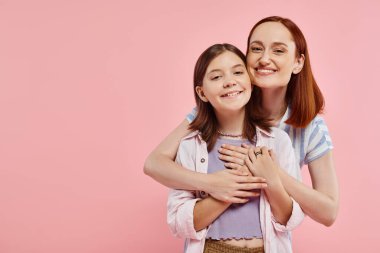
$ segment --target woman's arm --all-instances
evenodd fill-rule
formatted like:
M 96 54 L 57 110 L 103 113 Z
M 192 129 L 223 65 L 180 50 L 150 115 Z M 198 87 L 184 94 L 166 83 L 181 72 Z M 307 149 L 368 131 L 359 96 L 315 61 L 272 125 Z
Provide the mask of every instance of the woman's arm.
M 181 139 L 191 132 L 188 130 L 189 122 L 185 120 L 157 146 L 147 158 L 144 165 L 144 173 L 150 176 L 160 183 L 168 187 L 176 189 L 195 190 L 204 191 L 209 193 L 215 198 L 225 202 L 236 203 L 243 203 L 247 201 L 247 198 L 254 195 L 250 191 L 254 188 L 255 179 L 251 176 L 247 176 L 245 172 L 230 170 L 222 170 L 216 173 L 209 174 L 205 174 L 192 171 L 186 169 L 174 162 L 174 161 Z
M 286 225 L 292 213 L 293 208 L 291 199 L 284 187 L 278 174 L 277 164 L 273 161 L 266 147 L 255 147 L 257 148 L 251 147 L 248 152 L 248 155 L 245 160 L 245 163 L 254 175 L 259 176 L 265 178 L 268 185 L 264 190 L 271 207 L 271 210 L 277 222 L 283 225 Z M 256 156 L 255 152 L 261 152 Z
M 339 197 L 338 182 L 334 167 L 332 151 L 330 150 L 324 155 L 308 164 L 310 174 L 312 181 L 313 189 L 303 183 L 290 176 L 283 170 L 279 168 L 279 175 L 284 186 L 287 191 L 299 204 L 302 208 L 304 212 L 314 220 L 326 226 L 331 226 L 334 222 L 337 216 L 339 205 Z M 226 166 L 236 170 L 240 167 L 239 163 L 241 163 L 248 152 L 248 147 L 238 147 L 230 145 L 226 145 L 221 152 L 223 155 L 223 160 L 227 162 Z
M 338 182 L 334 167 L 332 151 L 330 150 L 323 156 L 309 163 L 309 170 L 312 181 L 313 188 L 311 188 L 291 177 L 283 171 L 279 170 L 280 178 L 289 194 L 300 204 L 304 212 L 314 220 L 326 226 L 331 226 L 334 222 L 337 216 L 339 204 L 339 197 Z

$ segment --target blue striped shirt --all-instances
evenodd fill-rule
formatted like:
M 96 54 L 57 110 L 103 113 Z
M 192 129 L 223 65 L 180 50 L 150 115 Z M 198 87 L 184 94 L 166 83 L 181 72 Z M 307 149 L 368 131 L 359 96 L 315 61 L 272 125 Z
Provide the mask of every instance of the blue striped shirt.
M 333 148 L 332 141 L 326 124 L 323 118 L 319 114 L 304 128 L 295 128 L 292 126 L 285 123 L 290 113 L 289 107 L 277 126 L 279 128 L 283 130 L 288 134 L 291 140 L 297 161 L 301 169 L 304 164 L 307 164 L 321 157 Z M 191 113 L 188 114 L 186 118 L 191 123 L 195 118 L 198 110 L 194 108 Z

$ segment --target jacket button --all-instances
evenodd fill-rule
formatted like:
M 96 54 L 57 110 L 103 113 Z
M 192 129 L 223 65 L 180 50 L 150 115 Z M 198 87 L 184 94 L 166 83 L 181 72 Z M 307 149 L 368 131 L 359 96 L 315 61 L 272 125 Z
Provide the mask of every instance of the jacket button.
M 202 191 L 200 193 L 201 197 L 205 197 L 207 195 L 206 192 Z
M 200 161 L 202 162 L 200 163 L 204 163 L 205 161 L 205 159 L 203 157 Z

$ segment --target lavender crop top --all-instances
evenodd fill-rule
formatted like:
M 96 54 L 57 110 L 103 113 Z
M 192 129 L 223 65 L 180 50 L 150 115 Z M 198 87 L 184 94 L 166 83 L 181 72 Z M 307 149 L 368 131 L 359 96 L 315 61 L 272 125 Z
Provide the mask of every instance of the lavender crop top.
M 250 199 L 250 201 L 244 204 L 233 204 L 224 212 L 211 224 L 206 237 L 207 238 L 218 240 L 229 239 L 240 239 L 263 238 L 260 223 L 259 207 L 260 201 L 260 197 L 255 197 Z M 219 158 L 219 154 L 218 150 L 222 144 L 230 144 L 239 146 L 244 143 L 252 145 L 248 140 L 231 139 L 223 138 L 218 138 L 215 145 L 208 155 L 209 160 L 208 167 L 208 173 L 212 173 L 221 170 L 225 169 L 224 164 Z

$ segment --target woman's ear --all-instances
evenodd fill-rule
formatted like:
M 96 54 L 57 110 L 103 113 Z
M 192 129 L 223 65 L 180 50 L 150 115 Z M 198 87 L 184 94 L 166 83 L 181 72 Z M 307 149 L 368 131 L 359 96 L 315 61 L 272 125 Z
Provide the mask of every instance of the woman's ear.
M 196 89 L 196 92 L 201 100 L 204 102 L 208 102 L 208 100 L 203 91 L 202 86 L 196 86 L 195 91 Z
M 301 56 L 296 59 L 296 62 L 292 72 L 293 74 L 297 74 L 300 73 L 304 65 L 305 57 L 302 53 Z

